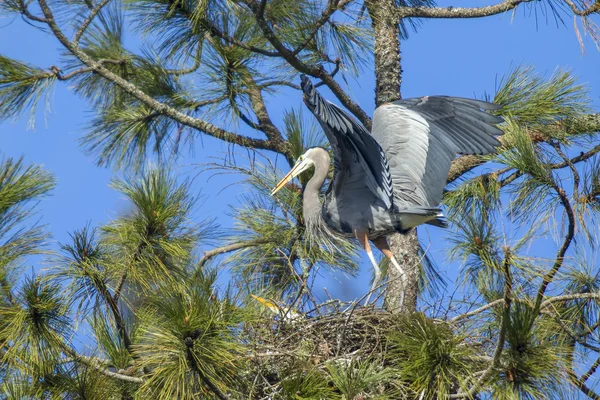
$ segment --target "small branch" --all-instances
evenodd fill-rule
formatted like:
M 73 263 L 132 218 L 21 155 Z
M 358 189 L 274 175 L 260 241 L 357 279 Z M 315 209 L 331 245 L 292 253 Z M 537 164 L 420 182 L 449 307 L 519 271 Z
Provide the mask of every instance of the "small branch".
M 282 81 L 278 80 L 276 81 L 269 81 L 258 85 L 259 88 L 263 89 L 272 86 L 287 86 L 294 89 L 299 90 L 301 90 L 301 87 L 288 81 Z
M 600 356 L 592 365 L 585 374 L 580 377 L 579 380 L 580 383 L 583 384 L 595 373 L 598 367 L 600 367 Z
M 358 118 L 361 123 L 369 130 L 371 129 L 371 120 L 361 107 L 355 103 L 326 70 L 320 65 L 309 65 L 300 60 L 294 52 L 285 46 L 277 36 L 269 23 L 265 20 L 264 16 L 260 16 L 258 13 L 259 4 L 254 0 L 240 0 L 240 2 L 246 5 L 255 15 L 256 21 L 264 36 L 285 60 L 298 71 L 322 80 L 345 107 Z
M 541 285 L 538 291 L 534 309 L 538 312 L 541 307 L 545 292 L 548 286 L 552 281 L 554 277 L 563 264 L 564 256 L 570 245 L 574 237 L 576 220 L 575 215 L 570 202 L 564 189 L 555 184 L 554 185 L 554 189 L 558 195 L 567 215 L 568 221 L 568 229 L 562 244 L 556 256 L 555 262 L 552 268 L 544 277 Z
M 227 99 L 228 97 L 227 95 L 223 95 L 216 98 L 207 100 L 192 102 L 189 107 L 194 109 L 194 111 L 199 111 L 199 109 L 208 105 L 215 104 L 223 101 Z
M 522 3 L 526 3 L 533 0 L 506 0 L 502 2 L 494 5 L 473 8 L 453 7 L 398 7 L 397 12 L 397 17 L 399 21 L 405 18 L 476 18 L 490 16 L 506 12 L 513 9 Z
M 335 61 L 335 67 L 333 71 L 330 73 L 331 77 L 335 77 L 335 75 L 339 72 L 341 64 L 341 59 L 339 58 L 338 57 Z M 316 83 L 314 86 L 317 88 L 325 84 L 322 80 L 321 82 Z
M 44 23 L 48 23 L 47 19 L 39 17 L 34 15 L 29 11 L 28 6 L 23 0 L 20 0 L 18 4 L 19 10 L 23 16 L 32 21 L 33 21 Z
M 571 9 L 575 15 L 577 15 L 581 17 L 586 17 L 593 13 L 596 13 L 600 11 L 600 1 L 596 0 L 594 4 L 593 4 L 587 8 L 582 10 L 579 9 L 575 3 L 571 0 L 563 0 Z
M 542 311 L 553 303 L 578 299 L 593 299 L 600 300 L 600 293 L 579 293 L 577 294 L 561 295 L 548 298 L 542 302 L 539 308 Z M 504 303 L 504 299 L 500 298 L 493 301 L 472 311 L 456 316 L 448 321 L 451 323 L 455 323 L 467 318 L 474 316 L 494 307 Z M 513 302 L 526 302 L 526 299 L 512 299 Z
M 65 362 L 73 361 L 82 363 L 94 369 L 100 373 L 108 377 L 122 381 L 132 383 L 138 384 L 142 384 L 146 381 L 143 378 L 135 377 L 114 372 L 107 369 L 99 363 L 96 359 L 89 357 L 83 356 L 78 354 L 73 350 L 65 347 L 65 351 L 73 360 L 66 359 Z
M 578 172 L 574 164 L 567 156 L 562 150 L 559 143 L 553 142 L 551 144 L 559 155 L 564 161 L 565 164 L 570 168 L 573 175 L 573 196 L 575 200 L 579 200 L 579 191 L 580 177 Z
M 178 76 L 180 76 L 192 73 L 196 71 L 200 67 L 201 63 L 202 45 L 198 44 L 194 58 L 194 62 L 192 66 L 188 68 L 179 70 L 175 69 L 169 70 L 171 69 L 166 70 L 167 74 Z
M 102 0 L 96 7 L 92 9 L 88 17 L 83 22 L 78 30 L 75 35 L 72 42 L 74 47 L 79 47 L 79 42 L 81 38 L 93 20 L 98 14 L 102 9 L 105 6 L 111 1 L 109 0 Z
M 206 263 L 212 258 L 218 255 L 249 247 L 251 247 L 266 243 L 266 240 L 253 240 L 255 241 L 241 242 L 235 243 L 228 245 L 220 247 L 204 252 L 204 256 L 199 260 L 197 267 L 199 269 L 203 268 Z
M 246 50 L 269 57 L 279 57 L 282 55 L 276 51 L 271 51 L 261 48 L 247 44 L 237 39 L 226 34 L 213 25 L 208 21 L 204 21 L 205 24 L 210 33 L 222 39 L 231 44 Z
M 504 303 L 504 299 L 502 298 L 493 301 L 485 305 L 474 310 L 454 317 L 448 322 L 453 323 L 454 323 L 458 322 L 462 320 L 481 313 L 487 310 L 496 306 Z
M 268 139 L 273 143 L 277 143 L 279 147 L 284 148 L 288 146 L 288 143 L 284 140 L 280 131 L 273 122 L 270 116 L 261 90 L 257 83 L 248 70 L 248 72 L 243 79 L 243 82 L 247 89 L 247 93 L 250 100 L 252 109 L 259 122 L 258 129 L 264 132 Z M 289 162 L 294 160 L 288 159 Z M 289 155 L 289 152 L 284 153 Z
M 313 26 L 312 32 L 307 36 L 301 44 L 292 51 L 292 55 L 296 56 L 310 44 L 314 39 L 320 29 L 329 21 L 331 17 L 335 12 L 339 10 L 343 10 L 347 4 L 354 0 L 329 0 L 326 8 L 322 11 L 321 16 L 315 23 Z
M 259 6 L 258 10 L 258 14 L 261 18 L 262 17 L 264 16 L 264 12 L 266 7 L 267 0 L 261 0 L 260 6 Z
M 600 300 L 600 293 L 576 293 L 578 294 L 561 295 L 552 297 L 542 302 L 539 308 L 541 310 L 548 307 L 551 304 L 555 302 L 559 302 L 571 300 L 582 299 L 593 299 Z
M 498 336 L 497 344 L 494 352 L 492 361 L 487 369 L 483 373 L 467 393 L 459 393 L 455 395 L 451 395 L 450 398 L 457 399 L 469 398 L 473 399 L 482 386 L 492 374 L 500 361 L 500 357 L 503 351 L 507 327 L 510 322 L 510 314 L 512 290 L 512 276 L 510 271 L 511 259 L 510 249 L 506 249 L 504 257 L 503 268 L 505 279 L 504 295 L 503 300 L 504 304 L 504 308 L 500 330 Z

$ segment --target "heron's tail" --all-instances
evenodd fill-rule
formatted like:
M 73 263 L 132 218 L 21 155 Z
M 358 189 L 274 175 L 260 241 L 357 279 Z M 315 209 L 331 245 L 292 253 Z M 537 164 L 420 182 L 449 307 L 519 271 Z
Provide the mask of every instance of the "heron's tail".
M 448 221 L 446 220 L 444 215 L 440 214 L 440 215 L 435 218 L 435 219 L 425 222 L 427 224 L 438 227 L 443 228 L 447 228 L 448 226 Z
M 403 209 L 397 213 L 401 222 L 401 229 L 404 230 L 418 226 L 423 224 L 427 224 L 440 227 L 447 227 L 447 223 L 441 211 L 439 208 L 421 207 L 413 207 L 415 208 Z

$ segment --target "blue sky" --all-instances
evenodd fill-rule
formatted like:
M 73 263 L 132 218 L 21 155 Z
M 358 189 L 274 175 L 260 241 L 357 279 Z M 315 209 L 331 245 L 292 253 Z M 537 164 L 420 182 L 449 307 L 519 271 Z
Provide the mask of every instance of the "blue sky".
M 539 12 L 544 6 L 539 5 L 537 22 L 531 9 L 525 8 L 504 15 L 472 20 L 426 20 L 418 32 L 402 43 L 403 79 L 402 93 L 404 97 L 440 94 L 480 98 L 484 93 L 493 93 L 498 79 L 517 64 L 533 65 L 541 73 L 551 74 L 557 67 L 571 69 L 582 83 L 588 84 L 594 108 L 600 112 L 600 53 L 590 40 L 584 38 L 587 54 L 582 54 L 573 26 L 573 18 L 565 16 L 565 26 L 556 24 L 552 16 L 546 17 Z M 58 185 L 51 196 L 41 201 L 39 206 L 41 219 L 53 234 L 52 248 L 59 241 L 68 241 L 68 233 L 89 223 L 100 226 L 128 209 L 120 195 L 107 186 L 115 171 L 95 166 L 94 160 L 80 149 L 77 142 L 91 116 L 89 106 L 70 91 L 68 85 L 59 83 L 49 97 L 49 112 L 37 114 L 35 131 L 27 128 L 27 116 L 0 124 L 0 154 L 11 157 L 25 156 L 26 162 L 45 165 L 58 178 Z M 17 17 L 0 19 L 0 54 L 43 67 L 60 64 L 59 44 L 52 36 L 34 29 Z M 228 182 L 202 175 L 195 180 L 195 190 L 202 190 L 204 198 L 200 216 L 215 216 L 224 228 L 230 227 L 232 222 L 228 215 L 229 207 L 236 204 L 236 197 L 247 189 L 242 187 L 225 187 Z M 370 265 L 363 261 L 363 272 L 357 279 L 332 279 L 326 273 L 317 284 L 327 287 L 334 296 L 349 299 L 362 295 L 366 290 Z M 227 145 L 207 137 L 198 138 L 193 154 L 181 157 L 178 163 L 182 170 L 189 170 L 189 165 L 227 152 Z M 430 248 L 442 274 L 453 280 L 456 276 L 456 264 L 448 265 L 444 259 L 445 249 L 443 239 L 445 233 L 435 228 L 420 230 L 422 239 L 433 238 L 435 242 Z M 366 70 L 351 85 L 352 96 L 371 114 L 374 97 L 372 71 Z M 299 94 L 269 99 L 276 113 L 291 107 L 303 107 Z M 222 282 L 228 276 L 224 272 Z

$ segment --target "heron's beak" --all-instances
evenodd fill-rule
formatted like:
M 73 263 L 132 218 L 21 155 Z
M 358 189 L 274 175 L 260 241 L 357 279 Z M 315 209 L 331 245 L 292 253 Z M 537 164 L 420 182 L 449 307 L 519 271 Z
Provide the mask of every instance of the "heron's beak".
M 302 160 L 298 160 L 294 166 L 290 171 L 275 187 L 272 191 L 270 195 L 272 196 L 276 193 L 282 188 L 290 181 L 310 167 L 311 164 L 309 160 L 305 158 Z

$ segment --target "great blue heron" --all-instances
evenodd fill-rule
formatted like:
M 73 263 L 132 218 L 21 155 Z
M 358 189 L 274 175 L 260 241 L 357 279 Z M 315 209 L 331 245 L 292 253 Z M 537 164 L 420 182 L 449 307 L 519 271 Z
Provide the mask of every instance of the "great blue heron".
M 375 270 L 375 277 L 370 292 L 374 291 L 381 277 L 381 271 L 372 253 L 369 240 L 388 258 L 399 272 L 402 285 L 406 288 L 406 276 L 390 249 L 385 236 L 395 232 L 403 232 L 424 223 L 442 227 L 447 226 L 439 206 L 452 160 L 459 154 L 491 154 L 499 144 L 495 136 L 503 134 L 495 125 L 504 120 L 485 111 L 500 109 L 497 105 L 479 100 L 442 96 L 433 96 L 400 100 L 378 106 L 374 113 L 371 133 L 344 110 L 323 98 L 305 75 L 301 75 L 304 102 L 320 123 L 330 143 L 334 157 L 334 174 L 321 204 L 319 197 L 320 190 L 328 174 L 330 159 L 328 152 L 320 147 L 309 148 L 297 161 L 291 170 L 273 189 L 272 196 L 292 179 L 314 165 L 314 174 L 305 187 L 303 197 L 303 212 L 308 236 L 332 235 L 357 238 L 367 254 Z

